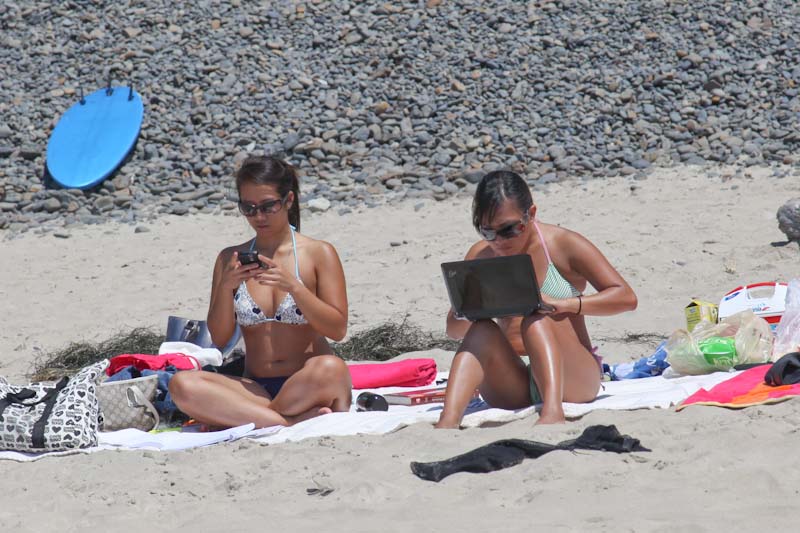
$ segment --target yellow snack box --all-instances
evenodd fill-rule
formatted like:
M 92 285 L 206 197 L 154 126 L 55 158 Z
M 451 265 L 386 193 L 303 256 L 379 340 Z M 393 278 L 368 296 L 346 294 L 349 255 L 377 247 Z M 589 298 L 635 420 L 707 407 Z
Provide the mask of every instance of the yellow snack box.
M 693 298 L 689 304 L 685 308 L 685 313 L 687 325 L 687 329 L 690 333 L 701 320 L 706 320 L 716 324 L 718 320 L 718 305 Z

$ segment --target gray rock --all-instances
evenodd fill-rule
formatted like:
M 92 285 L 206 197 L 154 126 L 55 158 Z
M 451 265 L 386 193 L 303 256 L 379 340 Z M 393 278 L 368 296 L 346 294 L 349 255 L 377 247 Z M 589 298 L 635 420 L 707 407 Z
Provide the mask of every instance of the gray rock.
M 448 152 L 437 152 L 433 159 L 436 164 L 443 166 L 449 165 L 453 158 Z
M 331 202 L 327 199 L 323 197 L 318 197 L 308 201 L 307 205 L 310 211 L 315 212 L 324 212 L 331 208 Z
M 795 198 L 788 201 L 778 209 L 777 216 L 779 228 L 786 236 L 789 241 L 796 241 L 800 244 L 800 198 Z
M 41 155 L 41 151 L 38 147 L 30 145 L 25 145 L 19 150 L 19 154 L 23 159 L 31 161 L 37 158 Z
M 356 130 L 353 134 L 353 139 L 360 141 L 367 141 L 370 136 L 370 130 L 366 126 L 362 126 Z
M 44 201 L 44 208 L 47 212 L 52 213 L 58 211 L 62 206 L 61 202 L 56 198 L 50 198 Z
M 211 189 L 197 189 L 199 190 L 190 191 L 182 193 L 175 194 L 173 197 L 174 200 L 180 202 L 192 202 L 199 199 L 209 195 L 215 192 Z
M 282 143 L 282 148 L 287 152 L 292 150 L 299 144 L 301 140 L 301 136 L 295 132 L 287 134 Z
M 563 146 L 557 145 L 553 145 L 548 148 L 548 153 L 552 159 L 557 160 L 561 159 L 565 157 L 567 153 Z
M 94 202 L 94 206 L 95 210 L 103 212 L 112 209 L 114 205 L 113 198 L 109 196 L 102 196 L 97 198 Z
M 482 170 L 476 170 L 474 171 L 470 171 L 463 174 L 463 178 L 468 182 L 472 184 L 476 184 L 480 182 L 483 176 L 487 173 Z

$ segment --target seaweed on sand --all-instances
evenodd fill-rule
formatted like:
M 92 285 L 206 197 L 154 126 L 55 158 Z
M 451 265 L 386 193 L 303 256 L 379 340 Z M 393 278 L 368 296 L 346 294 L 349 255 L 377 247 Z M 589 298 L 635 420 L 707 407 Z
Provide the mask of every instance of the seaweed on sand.
M 366 330 L 353 334 L 347 341 L 340 343 L 334 343 L 332 347 L 335 354 L 345 360 L 368 360 L 385 361 L 403 353 L 436 348 L 451 350 L 457 349 L 459 342 L 442 337 L 437 336 L 403 320 L 399 323 L 387 322 Z
M 147 328 L 137 328 L 127 332 L 120 332 L 108 339 L 97 342 L 73 342 L 62 348 L 40 355 L 34 363 L 30 379 L 37 381 L 53 380 L 74 374 L 82 368 L 97 361 L 120 354 L 131 353 L 156 354 L 164 339 L 164 335 Z M 455 351 L 459 342 L 437 336 L 403 320 L 402 322 L 387 322 L 352 335 L 343 343 L 333 343 L 332 347 L 335 354 L 345 360 L 368 360 L 385 361 L 403 353 L 438 348 Z
M 164 335 L 147 328 L 136 328 L 128 332 L 120 332 L 108 339 L 94 343 L 85 341 L 79 342 L 73 342 L 59 349 L 40 355 L 34 363 L 31 373 L 31 379 L 37 381 L 53 380 L 74 374 L 82 368 L 97 361 L 120 354 L 131 353 L 157 354 L 160 346 L 164 339 Z

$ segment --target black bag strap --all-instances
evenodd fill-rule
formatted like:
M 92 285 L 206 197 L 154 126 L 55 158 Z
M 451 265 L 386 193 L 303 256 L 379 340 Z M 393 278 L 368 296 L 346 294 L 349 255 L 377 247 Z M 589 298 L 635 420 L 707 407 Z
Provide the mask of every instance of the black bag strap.
M 49 390 L 41 400 L 35 403 L 44 403 L 45 405 L 42 415 L 34 425 L 32 432 L 32 448 L 44 448 L 44 429 L 57 400 L 59 394 L 67 385 L 69 378 L 65 377 L 56 383 L 55 387 Z
M 35 397 L 36 393 L 30 389 L 24 388 L 15 393 L 10 392 L 2 399 L 0 399 L 0 421 L 3 421 L 3 413 L 7 407 L 13 404 L 21 404 L 25 405 L 22 401 Z

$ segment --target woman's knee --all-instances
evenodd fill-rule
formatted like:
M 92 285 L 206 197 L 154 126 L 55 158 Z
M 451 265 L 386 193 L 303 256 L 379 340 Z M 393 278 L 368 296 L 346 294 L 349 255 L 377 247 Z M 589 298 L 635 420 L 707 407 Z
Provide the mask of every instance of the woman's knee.
M 499 326 L 493 320 L 487 319 L 483 319 L 472 322 L 468 331 L 467 334 L 478 334 L 493 333 L 500 330 Z
M 195 395 L 203 378 L 201 372 L 197 371 L 182 371 L 176 373 L 169 381 L 168 389 L 173 401 L 178 402 L 185 401 Z
M 520 326 L 523 333 L 529 330 L 550 330 L 556 326 L 556 321 L 551 316 L 537 313 L 535 313 L 525 317 L 522 321 Z
M 304 366 L 311 374 L 315 380 L 324 383 L 344 382 L 350 387 L 350 375 L 346 364 L 341 358 L 331 355 L 321 355 L 310 358 Z
M 496 335 L 503 335 L 502 331 L 494 321 L 490 320 L 479 320 L 472 323 L 464 337 L 459 351 L 465 350 L 469 351 L 470 349 L 485 344 L 498 336 Z

